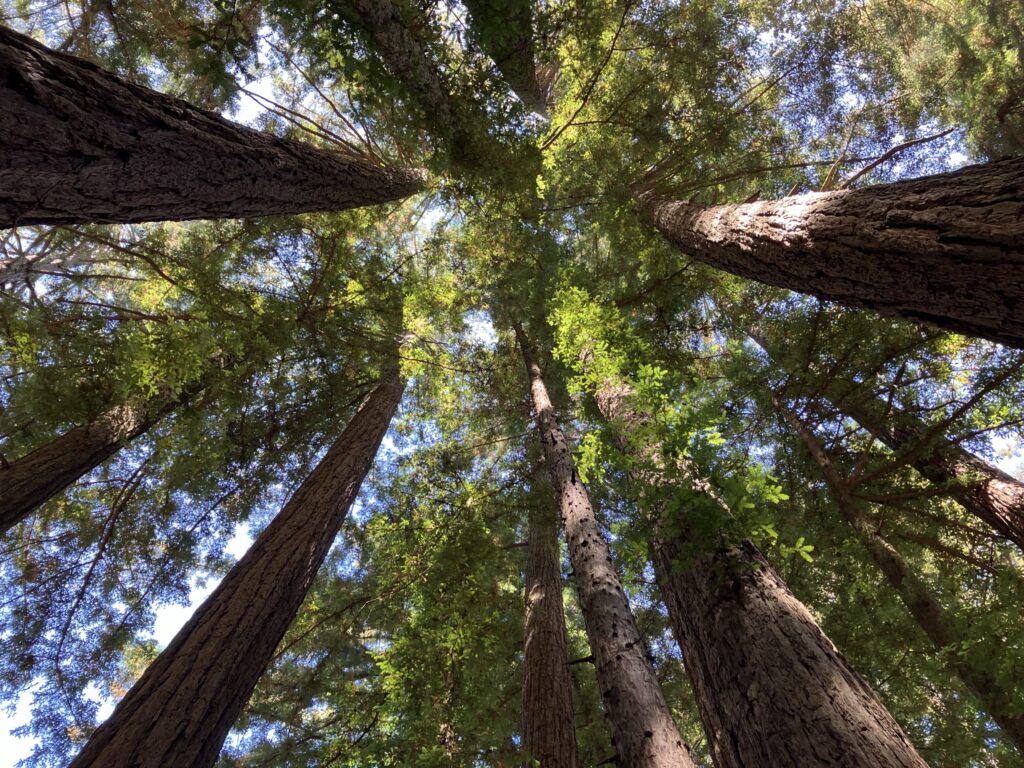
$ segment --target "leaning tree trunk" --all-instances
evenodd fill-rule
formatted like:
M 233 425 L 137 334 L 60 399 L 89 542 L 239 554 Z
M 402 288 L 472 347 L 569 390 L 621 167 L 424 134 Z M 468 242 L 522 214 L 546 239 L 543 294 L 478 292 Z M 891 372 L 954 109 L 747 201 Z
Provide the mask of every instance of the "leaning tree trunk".
M 687 531 L 692 526 L 685 504 L 671 528 L 683 531 L 669 539 L 656 534 L 651 548 L 656 577 L 695 695 L 716 768 L 767 766 L 774 768 L 925 768 L 925 763 L 866 682 L 856 674 L 764 556 L 749 542 L 700 554 Z M 674 484 L 661 443 L 650 435 L 651 417 L 634 403 L 633 387 L 624 380 L 606 379 L 595 392 L 600 412 L 613 427 L 619 447 L 636 461 L 630 475 L 641 496 L 650 495 L 647 506 L 658 530 L 666 520 L 665 494 Z M 684 466 L 676 495 L 704 497 L 730 514 L 711 489 Z
M 529 377 L 531 396 L 546 463 L 556 494 L 587 632 L 595 662 L 596 672 L 619 761 L 626 768 L 695 768 L 687 746 L 682 740 L 646 654 L 646 647 L 638 632 L 630 606 L 612 562 L 609 547 L 603 536 L 585 488 L 578 475 L 569 446 L 558 422 L 539 367 L 532 355 L 521 326 L 515 324 L 515 330 Z
M 937 651 L 945 652 L 948 665 L 977 696 L 987 713 L 1001 729 L 1008 740 L 1024 753 L 1024 715 L 1016 714 L 1017 704 L 1012 695 L 1001 687 L 991 674 L 978 666 L 968 656 L 961 656 L 949 646 L 959 646 L 965 638 L 962 632 L 939 603 L 930 589 L 869 519 L 860 504 L 853 496 L 823 447 L 799 416 L 776 399 L 776 408 L 793 427 L 821 469 L 841 513 L 854 529 L 891 587 L 898 595 Z
M 907 463 L 933 484 L 948 486 L 950 495 L 969 513 L 1024 550 L 1024 484 L 983 459 L 940 436 L 930 435 L 930 429 L 916 418 L 876 396 L 858 393 L 854 382 L 832 379 L 824 389 L 824 395 L 839 412 L 852 419 L 898 455 L 906 457 Z M 749 329 L 746 334 L 773 359 L 778 359 L 778 347 L 757 329 Z
M 533 24 L 533 0 L 466 0 L 465 4 L 471 15 L 471 28 L 481 47 L 493 60 L 507 83 L 527 107 L 541 115 L 546 115 L 546 98 L 537 76 Z
M 562 598 L 562 586 L 557 519 L 550 509 L 538 497 L 530 514 L 527 563 L 525 577 L 526 617 L 525 624 L 523 702 L 523 742 L 527 754 L 541 768 L 577 768 L 578 764 L 571 677 L 568 668 L 566 632 Z
M 0 26 L 0 215 L 0 228 L 31 224 L 112 223 L 240 217 L 345 209 L 403 198 L 418 190 L 423 182 L 417 173 L 386 168 L 355 154 L 328 151 L 240 126 L 178 99 L 128 83 L 84 60 L 50 50 L 29 38 Z
M 704 207 L 645 193 L 638 198 L 643 213 L 670 241 L 694 258 L 735 274 L 773 285 L 908 319 L 928 322 L 961 333 L 981 337 L 1016 347 L 1024 347 L 1024 157 L 1014 157 L 938 175 L 853 190 L 806 194 L 769 202 Z
M 227 735 L 302 602 L 358 491 L 399 403 L 404 386 L 397 371 L 392 371 L 371 391 L 334 445 L 263 533 L 120 702 L 111 717 L 97 729 L 71 766 L 103 768 L 207 768 L 214 764 Z
M 88 423 L 78 426 L 21 458 L 0 467 L 0 535 L 22 521 L 44 503 L 64 490 L 119 451 L 123 446 L 149 429 L 179 401 L 156 408 L 142 400 L 113 406 Z

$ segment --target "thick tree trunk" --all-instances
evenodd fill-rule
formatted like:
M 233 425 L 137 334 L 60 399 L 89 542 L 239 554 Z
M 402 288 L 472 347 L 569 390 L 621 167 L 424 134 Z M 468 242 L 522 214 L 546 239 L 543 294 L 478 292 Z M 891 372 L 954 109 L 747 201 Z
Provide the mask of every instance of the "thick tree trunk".
M 546 115 L 546 99 L 537 77 L 533 29 L 533 3 L 529 0 L 466 0 L 465 4 L 472 16 L 471 27 L 481 47 L 494 61 L 505 80 L 527 107 L 541 115 Z
M 949 486 L 950 495 L 969 513 L 1024 550 L 1024 484 L 986 461 L 939 435 L 931 434 L 929 428 L 914 417 L 876 396 L 865 397 L 853 382 L 833 379 L 824 386 L 824 395 L 839 412 L 852 419 L 898 455 L 906 457 L 907 463 L 933 484 Z M 772 359 L 779 359 L 779 345 L 772 343 L 760 329 L 750 328 L 746 333 Z
M 716 768 L 768 766 L 775 768 L 926 768 L 913 746 L 868 685 L 853 670 L 761 553 L 749 542 L 694 557 L 684 506 L 674 528 L 685 532 L 670 540 L 657 535 L 652 543 L 652 559 L 657 580 L 693 689 Z M 666 477 L 662 445 L 650 437 L 650 417 L 633 403 L 633 388 L 625 381 L 606 380 L 596 391 L 597 405 L 616 433 L 619 447 L 638 461 L 630 475 L 641 495 L 651 491 L 650 510 L 657 529 L 667 513 L 661 500 L 673 481 Z M 713 502 L 725 506 L 707 485 L 683 472 L 689 492 L 711 497 Z M 642 443 L 633 436 L 644 435 Z
M 938 651 L 944 651 L 951 645 L 961 643 L 964 638 L 955 623 L 946 613 L 926 584 L 915 574 L 909 565 L 871 522 L 858 501 L 853 498 L 847 486 L 821 444 L 797 414 L 776 400 L 776 408 L 791 424 L 819 466 L 834 496 L 841 513 L 855 530 L 890 585 L 903 602 L 924 633 Z M 1002 730 L 1007 739 L 1024 753 L 1024 715 L 1012 714 L 1017 704 L 988 672 L 978 667 L 968 658 L 951 651 L 946 657 L 951 668 L 978 697 L 989 716 Z
M 960 171 L 860 189 L 799 195 L 775 201 L 703 207 L 644 193 L 639 201 L 644 214 L 672 243 L 697 259 L 724 270 L 765 283 L 904 318 L 928 322 L 954 331 L 1024 348 L 1024 156 L 964 168 Z
M 557 517 L 548 509 L 550 502 L 531 511 L 529 526 L 528 553 L 525 577 L 526 613 L 525 630 L 523 700 L 523 740 L 526 753 L 541 768 L 578 768 L 571 678 L 568 667 L 566 632 L 562 598 L 562 585 L 558 539 Z
M 242 127 L 176 99 L 124 81 L 83 60 L 47 49 L 29 38 L 0 26 L 0 213 L 0 228 L 31 224 L 112 223 L 240 217 L 345 209 L 400 199 L 418 190 L 423 182 L 417 173 L 384 168 L 360 156 L 329 151 Z
M 112 456 L 126 444 L 149 429 L 172 405 L 155 412 L 144 403 L 133 402 L 113 406 L 93 420 L 75 428 L 17 460 L 0 467 L 0 534 L 22 521 L 44 503 L 68 487 Z
M 372 462 L 405 388 L 397 371 L 390 372 L 367 397 L 334 445 L 263 533 L 121 701 L 109 719 L 100 726 L 71 765 L 75 768 L 207 768 L 214 764 L 229 731 L 298 610 Z
M 683 742 L 646 655 L 646 647 L 638 632 L 630 606 L 612 562 L 609 547 L 604 539 L 586 490 L 577 473 L 569 446 L 558 422 L 538 365 L 533 358 L 522 328 L 517 324 L 515 329 L 528 373 L 532 400 L 546 463 L 555 489 L 590 645 L 595 659 L 596 672 L 619 761 L 626 768 L 695 768 L 687 746 Z

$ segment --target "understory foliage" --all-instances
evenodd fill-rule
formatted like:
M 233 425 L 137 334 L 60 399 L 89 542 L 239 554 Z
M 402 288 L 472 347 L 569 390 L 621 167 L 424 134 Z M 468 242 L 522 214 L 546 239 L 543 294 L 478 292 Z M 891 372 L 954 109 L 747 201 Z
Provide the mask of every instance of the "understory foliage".
M 398 336 L 409 387 L 372 471 L 306 601 L 225 746 L 221 766 L 511 766 L 527 762 L 520 737 L 526 540 L 530 510 L 553 504 L 536 445 L 526 380 L 511 324 L 522 323 L 534 342 L 670 708 L 701 766 L 711 765 L 696 705 L 648 563 L 652 523 L 629 475 L 636 459 L 620 449 L 595 405 L 595 390 L 608 378 L 629 382 L 652 423 L 632 440 L 658 442 L 714 488 L 718 501 L 674 489 L 659 506 L 695 510 L 694 547 L 753 540 L 933 766 L 1014 768 L 1024 761 L 950 667 L 965 658 L 990 675 L 1024 713 L 1024 555 L 854 419 L 844 404 L 870 398 L 921 423 L 924 448 L 941 437 L 1020 477 L 1024 452 L 1024 357 L 1019 351 L 749 283 L 688 259 L 643 222 L 632 200 L 640 187 L 703 203 L 739 202 L 917 176 L 1024 151 L 1024 10 L 1008 0 L 814 2 L 753 0 L 393 3 L 447 101 L 442 111 L 396 74 L 350 3 L 296 1 L 0 0 L 0 21 L 120 74 L 277 133 L 429 171 L 427 191 L 402 203 L 349 212 L 237 221 L 15 229 L 0 234 L 0 461 L 10 462 L 132 397 L 182 401 L 137 440 L 0 538 L 0 699 L 31 704 L 32 766 L 63 766 L 161 649 L 153 629 L 159 613 L 218 580 L 238 557 L 227 544 L 257 535 L 312 468 L 374 383 Z M 810 425 L 873 523 L 945 607 L 964 641 L 938 650 L 928 641 L 839 510 L 819 467 L 777 408 L 781 401 Z M 568 564 L 562 563 L 577 739 L 584 766 L 615 758 Z M 532 67 L 504 60 L 519 40 L 487 14 L 500 13 L 532 30 Z M 546 115 L 516 95 L 532 72 Z

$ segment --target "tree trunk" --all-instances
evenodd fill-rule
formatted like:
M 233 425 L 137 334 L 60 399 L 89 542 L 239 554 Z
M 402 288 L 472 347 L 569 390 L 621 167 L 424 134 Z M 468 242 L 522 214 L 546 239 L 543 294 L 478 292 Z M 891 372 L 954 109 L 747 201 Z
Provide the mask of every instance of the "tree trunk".
M 109 719 L 99 727 L 71 765 L 75 768 L 164 768 L 207 768 L 214 764 L 227 735 L 300 606 L 358 491 L 401 399 L 404 384 L 396 371 L 391 371 L 366 398 L 340 437 L 264 532 L 121 701 Z
M 365 157 L 319 149 L 310 145 L 245 128 L 185 102 L 124 81 L 84 60 L 48 49 L 29 38 L 0 26 L 0 185 L 0 228 L 32 224 L 112 223 L 240 217 L 348 209 L 402 198 L 420 189 L 423 182 L 417 173 L 381 167 Z
M 123 446 L 149 429 L 172 405 L 155 412 L 139 402 L 130 402 L 112 407 L 91 421 L 75 428 L 15 461 L 0 467 L 0 535 L 22 521 L 44 503 L 67 488 L 120 450 Z
M 692 685 L 716 768 L 748 768 L 755 765 L 776 768 L 927 768 L 903 732 L 863 679 L 858 676 L 760 552 L 749 541 L 693 557 L 695 543 L 689 540 L 686 506 L 682 506 L 681 534 L 669 540 L 657 535 L 652 543 L 652 559 L 658 584 Z M 653 515 L 656 531 L 667 515 L 662 493 L 673 483 L 665 474 L 666 460 L 661 444 L 650 436 L 650 417 L 633 404 L 633 387 L 625 381 L 606 380 L 595 393 L 599 409 L 615 430 L 620 448 L 638 461 L 630 475 L 640 493 L 654 492 L 647 511 Z M 709 497 L 728 511 L 712 490 L 682 467 L 691 492 Z M 643 435 L 641 444 L 633 435 Z
M 706 207 L 666 199 L 649 193 L 640 195 L 639 202 L 645 216 L 675 245 L 698 260 L 743 277 L 894 316 L 928 322 L 959 333 L 981 337 L 1016 347 L 1024 347 L 1024 156 L 964 168 L 958 171 L 861 189 L 799 195 L 776 201 Z
M 508 84 L 525 105 L 538 114 L 546 115 L 546 99 L 538 80 L 535 61 L 533 25 L 533 3 L 529 0 L 500 1 L 490 0 L 466 0 L 465 4 L 472 16 L 471 27 L 481 47 L 492 59 Z
M 850 494 L 848 486 L 835 467 L 821 444 L 796 413 L 784 406 L 776 399 L 776 408 L 791 424 L 819 466 L 842 514 L 854 529 L 892 588 L 896 592 L 927 637 L 947 661 L 950 667 L 978 697 L 987 713 L 1002 730 L 1008 740 L 1024 753 L 1024 715 L 1011 714 L 1016 707 L 1014 699 L 989 673 L 978 667 L 967 657 L 948 647 L 959 644 L 965 639 L 955 623 L 946 613 L 924 581 L 919 578 L 899 553 L 881 534 L 868 518 L 859 502 Z
M 562 585 L 557 520 L 548 507 L 538 498 L 530 515 L 527 563 L 525 577 L 526 608 L 523 697 L 523 740 L 526 753 L 541 768 L 577 768 L 578 763 L 571 679 L 568 666 L 566 633 L 562 599 Z
M 646 655 L 646 647 L 638 632 L 630 606 L 612 562 L 609 547 L 604 539 L 586 490 L 579 478 L 567 441 L 559 425 L 538 365 L 533 358 L 521 326 L 516 324 L 515 329 L 528 373 L 532 400 L 546 463 L 555 489 L 590 645 L 595 659 L 596 672 L 619 761 L 626 768 L 695 768 L 687 746 L 683 742 Z

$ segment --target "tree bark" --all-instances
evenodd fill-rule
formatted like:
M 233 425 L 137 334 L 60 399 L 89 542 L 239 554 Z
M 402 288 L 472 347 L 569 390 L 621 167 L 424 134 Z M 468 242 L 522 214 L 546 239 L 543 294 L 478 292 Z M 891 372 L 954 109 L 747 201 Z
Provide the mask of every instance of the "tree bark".
M 620 763 L 627 768 L 695 768 L 688 746 L 684 744 L 646 655 L 646 647 L 638 632 L 630 606 L 612 562 L 610 551 L 599 526 L 586 489 L 579 478 L 567 441 L 558 422 L 539 367 L 533 357 L 521 325 L 515 324 L 515 330 L 529 378 L 531 395 L 546 463 L 556 494 L 587 632 L 595 663 L 597 677 Z
M 128 83 L 83 60 L 47 49 L 32 39 L 0 26 L 0 180 L 0 228 L 32 224 L 113 223 L 242 217 L 345 209 L 400 199 L 422 188 L 419 174 L 380 166 L 365 157 L 324 150 L 243 127 L 172 97 Z
M 673 244 L 700 261 L 747 278 L 890 315 L 926 322 L 960 333 L 985 338 L 1014 347 L 1024 347 L 1024 157 L 1014 157 L 938 175 L 853 190 L 806 194 L 775 201 L 704 207 L 645 193 L 638 198 L 643 213 Z
M 1015 702 L 1011 694 L 1003 689 L 989 673 L 979 668 L 968 658 L 947 647 L 961 642 L 966 638 L 947 614 L 925 582 L 918 577 L 896 549 L 885 539 L 869 519 L 861 505 L 850 493 L 848 487 L 821 444 L 798 415 L 776 399 L 776 408 L 792 426 L 820 468 L 842 514 L 854 529 L 888 582 L 936 649 L 943 654 L 949 666 L 978 697 L 987 713 L 1002 730 L 1008 740 L 1024 753 L 1024 715 L 1012 714 Z
M 264 532 L 121 701 L 109 719 L 99 727 L 72 763 L 73 768 L 165 768 L 207 768 L 214 764 L 229 731 L 298 610 L 369 469 L 400 400 L 405 385 L 396 370 L 388 373 L 367 397 L 333 446 Z
M 80 478 L 104 462 L 129 442 L 145 432 L 173 407 L 174 403 L 161 408 L 148 407 L 145 402 L 135 401 L 114 406 L 91 421 L 75 428 L 15 461 L 0 467 L 0 535 L 22 521 L 44 503 L 73 484 Z
M 546 115 L 546 99 L 538 79 L 536 70 L 533 25 L 533 3 L 529 0 L 500 1 L 490 0 L 466 0 L 465 4 L 472 16 L 471 27 L 481 47 L 492 59 L 508 84 L 525 105 L 538 114 Z
M 527 563 L 525 575 L 526 616 L 525 623 L 523 702 L 523 742 L 527 754 L 541 768 L 577 768 L 578 762 L 571 678 L 568 667 L 566 632 L 562 598 L 561 560 L 559 551 L 557 520 L 548 508 L 549 504 L 541 504 L 539 497 L 530 513 Z
M 681 507 L 683 533 L 669 539 L 657 534 L 652 542 L 652 559 L 658 584 L 691 682 L 716 768 L 767 766 L 774 768 L 927 768 L 911 743 L 865 681 L 857 675 L 763 555 L 749 541 L 693 556 L 698 543 L 689 540 L 686 505 Z M 606 380 L 596 391 L 597 407 L 613 427 L 620 449 L 637 460 L 630 475 L 640 494 L 655 490 L 647 508 L 659 530 L 668 513 L 660 494 L 674 483 L 666 474 L 666 459 L 661 443 L 649 436 L 650 416 L 633 403 L 633 387 L 626 381 Z M 712 490 L 683 466 L 689 492 L 705 496 L 728 511 Z

